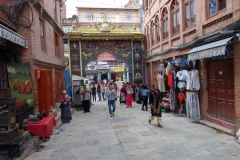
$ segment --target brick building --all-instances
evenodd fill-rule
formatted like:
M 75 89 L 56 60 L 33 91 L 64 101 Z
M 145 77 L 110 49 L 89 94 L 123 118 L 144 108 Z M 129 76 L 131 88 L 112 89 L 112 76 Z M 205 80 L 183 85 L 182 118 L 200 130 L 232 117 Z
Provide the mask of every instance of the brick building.
M 144 12 L 144 26 L 146 37 L 146 55 L 145 64 L 147 81 L 148 87 L 157 82 L 156 77 L 158 70 L 160 59 L 167 61 L 174 60 L 180 57 L 187 60 L 197 60 L 199 63 L 198 68 L 200 75 L 201 88 L 199 94 L 200 107 L 202 118 L 209 121 L 223 126 L 232 130 L 240 128 L 240 91 L 239 82 L 240 78 L 239 69 L 239 49 L 240 44 L 239 40 L 240 18 L 240 0 L 213 0 L 215 1 L 204 0 L 143 0 Z M 224 51 L 218 53 L 220 45 Z
M 28 1 L 24 0 L 16 2 L 13 2 L 9 0 L 0 1 L 0 25 L 1 33 L 0 40 L 5 42 L 7 44 L 1 48 L 1 88 L 11 88 L 12 94 L 17 97 L 19 102 L 26 101 L 34 107 L 36 111 L 40 111 L 44 110 L 48 113 L 51 106 L 54 106 L 58 101 L 65 82 L 64 79 L 64 73 L 65 65 L 64 67 L 63 45 L 62 38 L 64 33 L 60 27 L 61 23 L 60 9 L 63 2 L 58 0 L 49 1 L 45 0 L 37 1 Z M 20 7 L 19 11 L 7 13 L 8 7 L 16 8 Z M 15 54 L 18 56 L 18 60 L 12 58 Z M 37 76 L 36 71 L 40 71 L 40 76 Z M 23 78 L 23 73 L 28 75 L 28 77 Z M 17 77 L 15 73 L 20 74 L 21 78 Z M 26 88 L 28 88 L 29 92 L 26 92 Z M 24 43 L 18 43 L 22 41 Z M 21 16 L 14 16 L 19 15 Z

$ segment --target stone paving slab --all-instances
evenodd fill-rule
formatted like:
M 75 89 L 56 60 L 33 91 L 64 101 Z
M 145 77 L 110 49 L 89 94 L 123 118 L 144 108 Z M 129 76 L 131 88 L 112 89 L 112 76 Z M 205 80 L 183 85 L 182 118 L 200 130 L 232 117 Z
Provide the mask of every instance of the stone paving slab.
M 173 159 L 178 160 L 240 160 L 240 146 L 234 137 L 225 134 L 219 133 L 215 130 L 206 126 L 196 123 L 191 122 L 187 118 L 176 116 L 171 113 L 163 113 L 163 128 L 158 128 L 156 119 L 150 124 L 147 122 L 150 115 L 150 111 L 141 111 L 141 105 L 137 104 L 133 101 L 133 108 L 126 108 L 124 104 L 119 105 L 117 100 L 117 107 L 114 118 L 109 116 L 107 102 L 96 102 L 92 105 L 90 113 L 84 113 L 81 111 L 74 111 L 72 115 L 73 119 L 70 124 L 64 124 L 59 128 L 61 131 L 56 132 L 52 135 L 50 140 L 41 144 L 45 147 L 39 151 L 34 150 L 26 159 L 27 160 L 82 160 L 162 160 L 169 160 Z

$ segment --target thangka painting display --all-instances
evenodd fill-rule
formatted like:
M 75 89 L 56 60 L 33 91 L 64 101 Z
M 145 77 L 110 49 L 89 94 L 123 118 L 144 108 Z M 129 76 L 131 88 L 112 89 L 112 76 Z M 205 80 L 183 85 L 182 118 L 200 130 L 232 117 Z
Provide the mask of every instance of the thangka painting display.
M 77 41 L 75 42 L 70 42 L 70 53 L 71 57 L 70 55 L 71 67 L 71 71 L 72 75 L 78 75 L 79 77 L 80 73 L 80 56 L 79 51 L 80 53 L 79 46 L 79 42 Z
M 16 98 L 16 103 L 23 104 L 25 103 L 23 102 L 27 102 L 29 107 L 34 107 L 35 101 L 34 94 L 32 88 L 32 81 L 31 72 L 30 63 L 21 63 L 10 62 L 7 66 L 8 72 L 9 84 L 11 91 L 12 97 Z
M 142 73 L 143 75 L 142 62 L 142 57 L 141 42 L 139 41 L 134 41 L 133 44 L 133 52 L 134 68 L 134 73 L 133 77 L 134 81 L 135 84 L 139 84 L 143 83 L 143 77 Z

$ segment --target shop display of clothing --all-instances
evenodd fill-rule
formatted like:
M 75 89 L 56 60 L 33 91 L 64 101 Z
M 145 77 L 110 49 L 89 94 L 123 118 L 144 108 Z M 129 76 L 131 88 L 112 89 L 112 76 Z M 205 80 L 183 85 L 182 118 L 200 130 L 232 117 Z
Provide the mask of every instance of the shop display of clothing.
M 186 104 L 187 116 L 190 120 L 197 121 L 201 119 L 200 112 L 200 107 L 199 103 L 198 92 L 187 91 L 186 94 Z
M 169 72 L 168 75 L 168 84 L 169 88 L 174 88 L 174 76 L 173 72 Z
M 165 68 L 163 63 L 162 62 L 159 66 L 159 70 L 163 72 L 165 71 Z
M 168 62 L 166 69 L 166 73 L 165 71 L 166 75 L 169 75 L 167 74 L 171 71 L 172 67 L 170 62 Z
M 185 102 L 185 94 L 182 92 L 181 91 L 178 95 L 178 100 L 180 104 L 186 103 Z
M 159 73 L 157 77 L 158 83 L 158 87 L 160 91 L 161 92 L 165 92 L 165 86 L 164 79 L 164 75 L 160 74 Z
M 188 71 L 186 70 L 180 70 L 182 71 L 178 71 L 176 77 L 177 77 L 179 81 L 177 85 L 177 87 L 181 90 L 179 91 L 184 91 L 186 88 L 186 82 L 188 75 Z
M 174 89 L 170 89 L 170 110 L 173 111 L 175 110 L 176 106 L 176 93 Z
M 199 74 L 198 70 L 191 70 L 193 71 L 189 71 L 188 74 L 187 78 L 186 82 L 187 80 L 187 85 L 186 89 L 189 90 L 198 90 L 200 89 L 200 85 Z

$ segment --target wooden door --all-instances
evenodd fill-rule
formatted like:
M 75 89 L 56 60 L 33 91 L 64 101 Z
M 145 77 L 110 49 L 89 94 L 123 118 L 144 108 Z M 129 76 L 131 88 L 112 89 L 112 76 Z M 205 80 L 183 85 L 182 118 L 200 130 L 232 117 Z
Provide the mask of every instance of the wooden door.
M 60 97 L 63 90 L 63 77 L 64 79 L 62 72 L 63 71 L 55 71 L 55 102 L 59 102 Z
M 233 122 L 234 120 L 235 112 L 235 108 L 234 87 L 234 68 L 233 59 L 230 59 L 226 60 L 208 61 L 208 81 L 209 91 L 208 96 L 209 110 L 209 114 L 218 118 L 220 118 L 224 120 Z
M 53 106 L 53 96 L 52 78 L 51 71 L 41 70 L 40 73 L 40 79 L 38 81 L 38 87 L 39 103 L 39 110 L 41 113 L 44 109 L 48 115 L 49 114 L 50 106 Z

